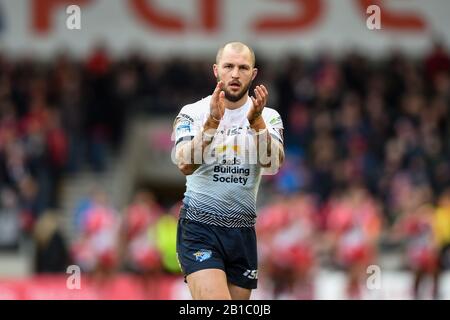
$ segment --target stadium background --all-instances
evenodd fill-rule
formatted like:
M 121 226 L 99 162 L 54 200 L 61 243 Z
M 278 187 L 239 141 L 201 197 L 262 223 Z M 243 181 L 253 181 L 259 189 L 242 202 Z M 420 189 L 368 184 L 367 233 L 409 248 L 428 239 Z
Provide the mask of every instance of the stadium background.
M 172 162 L 172 121 L 182 106 L 209 94 L 214 86 L 211 68 L 217 48 L 226 41 L 240 40 L 254 47 L 260 72 L 256 82 L 268 85 L 271 105 L 283 115 L 287 160 L 278 175 L 264 177 L 259 198 L 260 287 L 252 298 L 283 299 L 413 299 L 414 270 L 419 266 L 432 271 L 436 253 L 450 243 L 450 200 L 446 191 L 450 184 L 450 2 L 443 0 L 420 1 L 318 0 L 188 0 L 184 1 L 106 0 L 4 0 L 0 2 L 0 299 L 100 299 L 177 299 L 190 297 L 178 270 L 174 249 L 176 215 L 184 189 L 184 179 Z M 368 30 L 366 9 L 371 3 L 381 6 L 381 30 Z M 73 3 L 81 6 L 81 30 L 68 30 L 66 8 Z M 82 269 L 81 290 L 67 288 L 67 266 L 76 264 Z M 441 298 L 450 298 L 450 275 L 444 271 L 439 279 Z M 423 283 L 420 298 L 431 298 L 431 278 Z M 380 270 L 381 278 L 371 278 Z

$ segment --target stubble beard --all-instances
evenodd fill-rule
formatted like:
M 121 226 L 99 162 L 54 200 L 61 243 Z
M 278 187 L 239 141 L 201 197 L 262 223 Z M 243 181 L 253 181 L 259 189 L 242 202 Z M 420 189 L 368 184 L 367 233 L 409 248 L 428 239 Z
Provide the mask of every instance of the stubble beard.
M 246 86 L 242 88 L 242 90 L 235 94 L 230 92 L 230 91 L 225 88 L 224 90 L 226 99 L 231 102 L 236 102 L 243 98 L 248 92 L 249 89 L 252 83 L 252 81 L 249 81 L 249 82 Z M 218 78 L 217 81 L 220 81 L 220 78 Z

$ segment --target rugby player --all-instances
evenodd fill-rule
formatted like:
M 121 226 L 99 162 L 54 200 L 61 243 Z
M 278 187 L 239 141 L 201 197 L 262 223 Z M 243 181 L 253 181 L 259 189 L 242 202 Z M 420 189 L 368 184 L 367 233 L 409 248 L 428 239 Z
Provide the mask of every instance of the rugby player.
M 281 118 L 277 111 L 266 106 L 268 98 L 268 89 L 263 85 L 257 85 L 254 90 L 254 95 L 250 96 L 249 91 L 258 71 L 255 65 L 255 53 L 250 47 L 240 42 L 231 42 L 221 47 L 218 51 L 213 69 L 217 84 L 212 95 L 183 107 L 174 121 L 174 129 L 176 149 L 175 158 L 178 168 L 186 177 L 186 189 L 180 213 L 177 234 L 177 253 L 180 264 L 193 299 L 215 299 L 219 300 L 232 299 L 250 299 L 252 289 L 256 289 L 258 280 L 257 246 L 255 230 L 257 194 L 262 174 L 275 174 L 284 160 L 283 139 L 283 126 Z

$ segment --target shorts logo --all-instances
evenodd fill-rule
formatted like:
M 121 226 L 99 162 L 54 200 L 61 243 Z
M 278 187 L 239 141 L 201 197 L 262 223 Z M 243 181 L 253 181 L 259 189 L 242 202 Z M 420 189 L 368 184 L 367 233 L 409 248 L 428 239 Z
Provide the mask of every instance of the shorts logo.
M 212 254 L 212 252 L 211 250 L 201 249 L 194 253 L 193 254 L 196 260 L 197 261 L 201 262 L 210 258 L 211 258 Z
M 253 280 L 254 279 L 258 279 L 258 270 L 246 270 L 243 275 L 248 278 Z

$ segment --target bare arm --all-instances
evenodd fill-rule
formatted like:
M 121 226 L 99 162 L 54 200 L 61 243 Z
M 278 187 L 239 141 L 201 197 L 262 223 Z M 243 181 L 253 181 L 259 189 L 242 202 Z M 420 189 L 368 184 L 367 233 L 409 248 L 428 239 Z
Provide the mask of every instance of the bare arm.
M 203 156 L 207 150 L 213 139 L 212 135 L 213 136 L 218 126 L 218 122 L 209 117 L 204 126 L 202 130 L 190 141 L 186 141 L 179 144 L 176 149 L 176 157 L 177 165 L 181 172 L 185 175 L 189 175 L 193 173 L 203 162 Z
M 257 160 L 260 165 L 265 168 L 272 167 L 276 172 L 284 160 L 284 148 L 282 144 L 271 136 L 267 129 L 265 122 L 262 116 L 262 112 L 267 102 L 268 92 L 264 85 L 255 87 L 255 97 L 251 97 L 253 105 L 248 114 L 248 119 L 251 127 L 255 132 L 255 141 L 257 149 Z M 275 153 L 274 158 L 272 158 L 272 153 Z M 275 159 L 275 163 L 271 160 Z
M 224 113 L 224 98 L 225 94 L 222 90 L 223 83 L 220 80 L 217 85 L 212 96 L 210 106 L 210 114 L 203 126 L 202 130 L 196 134 L 192 140 L 180 143 L 176 149 L 176 156 L 177 166 L 184 175 L 190 175 L 204 163 L 204 156 L 213 140 L 221 119 Z

